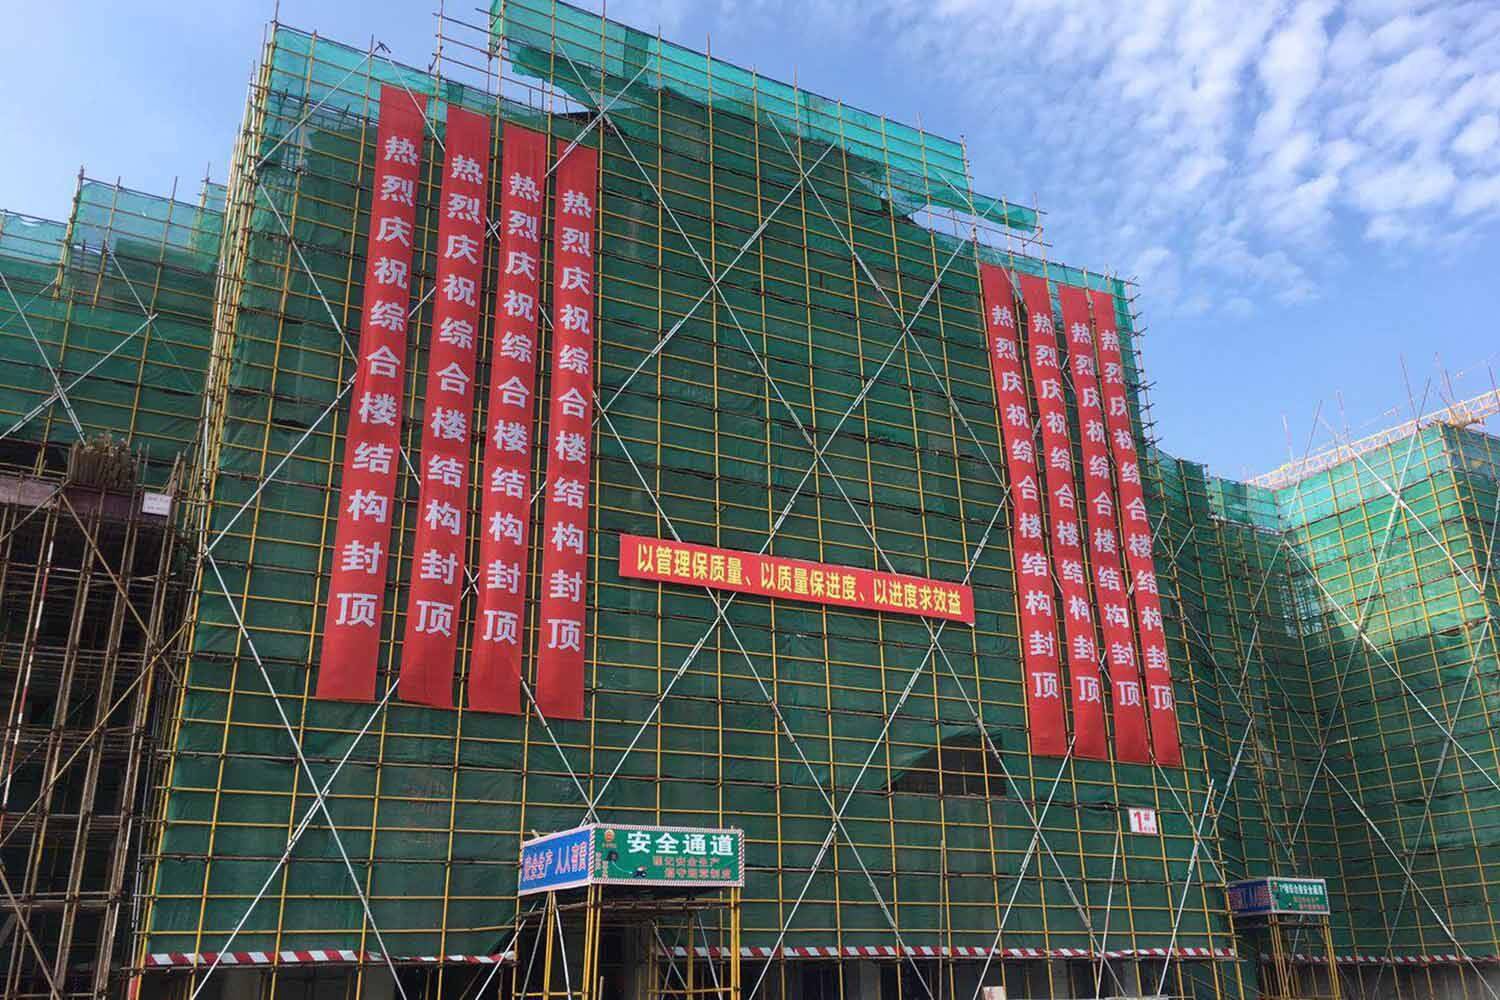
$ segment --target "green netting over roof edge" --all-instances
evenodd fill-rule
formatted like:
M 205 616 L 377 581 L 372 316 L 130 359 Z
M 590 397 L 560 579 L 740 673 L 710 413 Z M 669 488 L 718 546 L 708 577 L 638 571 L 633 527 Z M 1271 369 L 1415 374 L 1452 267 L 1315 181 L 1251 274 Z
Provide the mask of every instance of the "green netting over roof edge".
M 222 214 L 226 208 L 228 196 L 228 185 L 210 180 L 204 182 L 201 198 L 205 208 Z
M 18 441 L 66 447 L 79 436 L 50 393 L 49 365 L 68 388 L 68 399 L 85 435 L 103 434 L 131 439 L 133 449 L 145 459 L 145 482 L 164 484 L 177 457 L 194 453 L 210 336 L 210 317 L 223 213 L 194 204 L 129 190 L 107 182 L 81 181 L 70 222 L 37 219 L 0 212 L 0 270 L 13 294 L 0 293 L 0 428 L 8 427 Z
M 73 238 L 75 242 L 94 243 L 107 242 L 113 252 L 121 242 L 140 242 L 169 249 L 186 251 L 188 255 L 174 255 L 174 264 L 210 272 L 217 267 L 220 239 L 223 222 L 222 202 L 201 206 L 175 199 L 128 190 L 111 183 L 84 178 L 80 185 L 75 206 Z
M 280 24 L 276 25 L 272 48 L 271 89 L 279 94 L 301 100 L 322 115 L 354 114 L 373 117 L 379 97 L 378 86 L 386 84 L 405 88 L 415 95 L 439 98 L 441 102 L 428 108 L 432 121 L 446 121 L 446 105 L 451 104 L 487 114 L 493 112 L 497 98 L 481 89 L 445 79 L 435 91 L 435 79 L 427 72 L 396 64 L 384 55 L 370 53 Z M 536 113 L 510 101 L 501 102 L 506 119 L 537 118 Z
M 0 257 L 44 264 L 57 264 L 61 259 L 67 228 L 66 223 L 27 216 L 0 209 Z
M 929 205 L 937 205 L 1018 230 L 1035 231 L 1038 217 L 1034 210 L 974 194 L 969 186 L 963 144 L 825 98 L 556 0 L 493 0 L 491 10 L 492 34 L 508 43 L 506 53 L 517 69 L 544 80 L 583 104 L 596 107 L 601 85 L 612 99 L 662 88 L 730 114 L 756 119 L 781 129 L 789 126 L 805 141 L 842 147 L 849 155 L 869 162 L 895 201 L 909 214 Z
M 1019 274 L 1042 276 L 1059 285 L 1070 285 L 1107 292 L 1123 302 L 1128 297 L 1128 288 L 1124 282 L 1101 273 L 1017 253 L 980 242 L 978 246 L 979 256 L 982 262 L 1009 268 Z M 944 261 L 961 241 L 949 234 L 938 232 L 934 234 L 939 261 Z M 1129 316 L 1122 311 L 1117 317 L 1121 332 L 1129 334 Z M 961 243 L 966 246 L 970 241 L 965 240 Z
M 289 119 L 268 115 L 261 139 L 261 156 L 270 157 L 269 166 L 295 168 L 296 143 L 288 119 L 300 124 L 304 113 L 320 122 L 350 116 L 374 119 L 381 85 L 400 86 L 415 96 L 439 98 L 427 108 L 429 120 L 435 127 L 446 122 L 447 105 L 455 105 L 487 115 L 494 113 L 498 102 L 501 118 L 535 128 L 545 128 L 545 115 L 525 105 L 452 80 L 436 80 L 428 72 L 397 64 L 383 54 L 375 54 L 277 23 L 270 48 L 269 88 L 284 105 L 298 109 Z M 208 206 L 222 210 L 227 192 L 221 185 L 210 185 L 205 194 Z

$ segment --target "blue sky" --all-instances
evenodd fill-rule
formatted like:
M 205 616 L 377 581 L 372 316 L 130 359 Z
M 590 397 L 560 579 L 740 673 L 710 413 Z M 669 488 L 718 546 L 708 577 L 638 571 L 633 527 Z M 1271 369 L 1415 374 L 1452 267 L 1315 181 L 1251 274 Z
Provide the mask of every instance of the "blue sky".
M 979 190 L 1043 207 L 1054 259 L 1136 276 L 1147 335 L 1143 347 L 1158 436 L 1166 448 L 1230 476 L 1264 471 L 1287 458 L 1286 419 L 1298 452 L 1346 425 L 1363 434 L 1408 416 L 1402 357 L 1416 395 L 1436 404 L 1449 388 L 1435 375 L 1446 368 L 1459 398 L 1491 388 L 1489 369 L 1500 361 L 1500 3 L 1152 1 L 1128 4 L 1007 0 L 612 0 L 609 15 L 698 48 L 711 36 L 713 53 L 854 105 L 966 140 Z M 65 0 L 13 9 L 0 46 L 0 128 L 10 152 L 0 159 L 0 206 L 49 218 L 66 215 L 78 168 L 144 190 L 167 191 L 176 176 L 193 195 L 206 170 L 221 181 L 271 3 Z M 383 40 L 396 60 L 426 66 L 433 47 L 433 2 L 283 2 L 281 20 L 352 44 Z

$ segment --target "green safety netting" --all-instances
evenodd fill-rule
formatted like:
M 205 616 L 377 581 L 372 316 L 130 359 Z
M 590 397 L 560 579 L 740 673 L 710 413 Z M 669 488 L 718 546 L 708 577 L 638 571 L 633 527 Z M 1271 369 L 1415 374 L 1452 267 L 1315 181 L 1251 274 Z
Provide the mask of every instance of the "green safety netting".
M 84 434 L 131 438 L 149 482 L 163 482 L 178 459 L 195 457 L 209 357 L 211 320 L 222 214 L 208 187 L 198 205 L 131 191 L 114 184 L 81 180 L 69 223 L 48 223 L 7 214 L 0 218 L 0 267 L 9 287 L 0 287 L 0 360 L 8 374 L 0 386 L 0 429 L 11 439 L 66 447 L 79 437 L 71 417 L 58 400 L 53 377 L 60 383 Z
M 1026 755 L 1003 486 L 974 265 L 976 257 L 1116 294 L 1131 385 L 1141 383 L 1123 285 L 1093 273 L 963 243 L 917 223 L 926 206 L 968 211 L 970 196 L 959 145 L 807 94 L 547 0 L 521 0 L 497 21 L 515 65 L 587 105 L 631 81 L 602 145 L 599 389 L 612 418 L 597 440 L 589 722 L 555 724 L 557 748 L 534 721 L 392 704 L 355 745 L 369 708 L 310 701 L 342 438 L 345 337 L 357 329 L 374 96 L 383 82 L 433 96 L 432 78 L 364 51 L 278 27 L 257 87 L 236 186 L 208 185 L 197 205 L 84 181 L 68 225 L 0 214 L 0 268 L 18 297 L 0 296 L 0 419 L 20 440 L 65 445 L 74 440 L 26 325 L 64 381 L 86 432 L 130 436 L 158 476 L 180 455 L 211 461 L 210 531 L 225 531 L 200 595 L 151 864 L 147 925 L 151 951 L 216 951 L 274 871 L 234 948 L 376 947 L 328 824 L 317 818 L 282 871 L 275 862 L 313 798 L 260 670 L 263 666 L 319 783 L 340 766 L 327 806 L 392 953 L 489 954 L 507 940 L 520 836 L 581 823 L 587 795 L 607 820 L 744 826 L 750 847 L 744 943 L 847 944 L 896 943 L 866 872 L 910 945 L 990 945 L 1007 905 L 1006 946 L 1090 947 L 1076 903 L 1113 912 L 1110 947 L 1236 947 L 1220 885 L 1236 878 L 1285 873 L 1329 878 L 1336 949 L 1390 955 L 1497 951 L 1500 807 L 1493 725 L 1497 443 L 1483 434 L 1438 426 L 1277 491 L 1222 479 L 1146 444 L 1147 476 L 1188 767 L 1173 773 L 1084 761 L 1059 767 Z M 622 580 L 613 570 L 617 533 L 666 534 L 653 494 L 686 540 L 756 550 L 789 504 L 774 553 L 872 567 L 864 520 L 901 571 L 955 580 L 995 522 L 975 569 L 977 627 L 950 630 L 912 688 L 929 636 L 916 621 L 741 598 L 726 629 L 703 595 Z M 980 733 L 999 749 L 1011 780 L 960 782 L 1000 794 L 936 794 L 945 769 L 989 766 Z M 544 116 L 507 99 L 497 114 L 572 139 L 589 115 Z M 684 317 L 709 285 L 693 251 L 722 271 L 775 208 L 760 240 L 689 320 Z M 756 356 L 827 450 L 798 494 L 813 453 L 766 383 Z M 445 101 L 496 112 L 484 90 L 444 81 L 432 109 L 440 137 Z M 1120 836 L 1121 808 L 1158 808 L 1161 838 Z M 432 282 L 433 190 L 425 184 L 416 270 Z M 824 791 L 845 804 L 844 833 L 809 880 L 830 822 Z M 408 559 L 416 488 L 404 480 L 397 553 Z M 410 411 L 420 413 L 425 351 L 412 350 Z M 1004 205 L 988 221 L 1028 229 L 1035 216 Z M 1031 853 L 1033 816 L 1045 802 L 1045 859 Z M 210 362 L 218 268 L 223 350 Z M 390 588 L 387 630 L 400 635 L 401 591 Z M 916 306 L 956 251 L 956 261 L 915 321 Z M 854 263 L 842 235 L 849 232 L 881 289 Z M 671 346 L 628 376 L 679 320 Z M 860 387 L 888 356 L 894 359 L 866 396 Z M 709 637 L 680 680 L 672 677 L 706 632 Z M 659 206 L 652 184 L 673 208 L 686 241 Z M 794 198 L 799 174 L 832 147 Z M 762 684 L 797 739 L 781 731 Z
M 1002 503 L 997 432 L 979 314 L 974 248 L 916 226 L 870 171 L 891 154 L 854 141 L 811 173 L 823 201 L 789 198 L 715 300 L 683 319 L 709 284 L 691 251 L 724 265 L 796 184 L 798 160 L 740 102 L 657 86 L 618 116 L 631 149 L 613 134 L 604 140 L 598 368 L 613 427 L 597 439 L 590 723 L 553 725 L 568 764 L 538 728 L 519 719 L 392 705 L 338 775 L 329 806 L 392 952 L 484 953 L 499 948 L 514 910 L 514 861 L 521 832 L 573 826 L 585 818 L 572 770 L 608 820 L 743 825 L 752 844 L 745 943 L 774 942 L 830 825 L 822 790 L 847 803 L 843 825 L 909 944 L 990 945 L 1009 883 L 1025 865 L 1007 940 L 1086 948 L 1090 939 L 1069 891 L 1137 909 L 1133 945 L 1164 947 L 1172 940 L 1228 946 L 1228 926 L 1209 857 L 1193 857 L 1192 819 L 1169 802 L 1202 803 L 1202 761 L 1169 776 L 1141 767 L 1078 762 L 1054 791 L 1057 763 L 1026 757 L 1006 531 L 993 530 L 972 575 L 981 612 L 977 628 L 945 630 L 937 664 L 884 725 L 929 643 L 920 622 L 744 599 L 728 633 L 703 595 L 622 580 L 612 571 L 617 533 L 667 534 L 635 472 L 638 467 L 685 539 L 757 550 L 783 506 L 791 505 L 773 553 L 873 567 L 864 518 L 901 571 L 957 580 Z M 229 212 L 247 239 L 211 517 L 219 569 L 316 775 L 330 774 L 370 711 L 306 699 L 318 628 L 342 410 L 323 418 L 349 369 L 341 337 L 357 327 L 362 165 L 369 162 L 368 94 L 383 80 L 427 94 L 431 84 L 359 51 L 280 29 L 262 98 L 261 185 Z M 312 799 L 217 577 L 204 586 L 178 734 L 151 921 L 153 951 L 220 948 Z M 369 947 L 369 930 L 326 824 L 317 821 L 234 947 Z M 801 945 L 895 940 L 847 841 L 812 880 L 788 935 Z M 1013 778 L 1003 798 L 900 793 L 904 775 L 933 766 L 937 748 L 977 746 L 976 708 Z M 896 358 L 825 447 L 826 462 L 791 501 L 813 457 L 729 316 L 730 308 L 800 421 L 828 433 L 893 347 Z M 1122 806 L 1161 807 L 1164 837 L 1110 866 Z M 938 378 L 901 342 L 902 327 L 955 248 L 962 254 L 912 327 Z M 507 103 L 501 110 L 567 139 L 581 127 L 577 117 L 536 118 Z M 653 718 L 650 707 L 705 630 L 711 637 Z M 852 231 L 861 256 L 904 315 L 899 319 L 853 260 L 840 234 Z M 1028 815 L 1052 795 L 1042 825 L 1055 856 L 1039 863 Z M 682 319 L 671 345 L 625 384 L 647 349 Z M 691 244 L 663 217 L 636 159 L 672 207 Z M 416 264 L 431 281 L 431 214 L 418 213 L 426 228 Z M 759 684 L 769 687 L 797 745 L 781 732 Z M 937 139 L 887 131 L 887 139 L 944 149 Z M 1197 884 L 1185 906 L 1170 890 L 1191 872 Z M 424 351 L 414 351 L 413 386 L 423 384 Z M 832 136 L 803 129 L 801 151 Z M 411 520 L 403 514 L 398 550 L 405 559 Z M 288 255 L 283 224 L 294 232 L 301 258 Z M 1184 730 L 1193 728 L 1193 698 L 1183 697 Z M 945 390 L 978 438 L 955 420 Z
M 700 106 L 761 122 L 776 138 L 808 145 L 814 159 L 824 146 L 836 146 L 852 159 L 850 180 L 886 196 L 903 215 L 932 205 L 1022 230 L 1036 229 L 1036 211 L 972 193 L 962 143 L 860 110 L 711 57 L 556 0 L 495 0 L 491 14 L 493 32 L 508 43 L 507 54 L 519 70 L 545 79 L 591 108 L 611 100 L 620 120 L 634 122 L 634 107 L 655 105 L 654 90 L 663 89 Z

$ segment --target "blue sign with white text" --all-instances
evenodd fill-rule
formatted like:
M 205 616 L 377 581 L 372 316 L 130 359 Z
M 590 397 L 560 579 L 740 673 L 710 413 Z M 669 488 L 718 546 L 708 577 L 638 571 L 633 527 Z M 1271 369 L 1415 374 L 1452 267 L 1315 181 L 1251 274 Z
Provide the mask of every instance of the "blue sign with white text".
M 543 836 L 521 844 L 521 851 L 518 892 L 522 894 L 550 891 L 588 884 L 593 864 L 593 826 L 587 826 Z
M 1234 914 L 1242 916 L 1270 915 L 1273 909 L 1269 881 L 1262 879 L 1232 883 L 1228 887 L 1230 909 Z

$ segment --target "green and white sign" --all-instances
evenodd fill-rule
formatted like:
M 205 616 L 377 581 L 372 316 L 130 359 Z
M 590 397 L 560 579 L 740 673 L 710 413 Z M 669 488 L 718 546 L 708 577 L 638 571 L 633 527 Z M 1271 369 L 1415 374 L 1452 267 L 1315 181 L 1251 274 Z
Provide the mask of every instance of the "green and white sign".
M 595 826 L 596 881 L 603 884 L 650 885 L 689 887 L 744 886 L 744 851 L 743 832 L 734 828 L 720 829 L 600 824 Z
M 1228 886 L 1230 909 L 1237 916 L 1280 915 L 1327 915 L 1330 911 L 1325 879 L 1312 878 L 1270 877 L 1236 882 Z
M 744 885 L 744 832 L 733 828 L 699 828 L 621 824 L 592 824 L 535 838 L 522 844 L 520 888 L 521 895 L 591 884 L 645 886 L 694 889 Z

